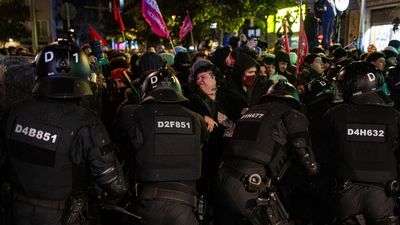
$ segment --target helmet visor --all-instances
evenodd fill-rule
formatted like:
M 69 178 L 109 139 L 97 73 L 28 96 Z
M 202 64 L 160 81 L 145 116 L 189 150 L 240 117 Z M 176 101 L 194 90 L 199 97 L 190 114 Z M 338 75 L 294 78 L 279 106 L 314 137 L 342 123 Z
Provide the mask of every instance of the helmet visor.
M 64 77 L 48 77 L 46 78 L 38 79 L 35 84 L 32 92 L 37 95 L 44 96 L 51 98 L 63 99 L 74 98 L 78 98 L 89 95 L 94 95 L 87 80 L 78 78 Z

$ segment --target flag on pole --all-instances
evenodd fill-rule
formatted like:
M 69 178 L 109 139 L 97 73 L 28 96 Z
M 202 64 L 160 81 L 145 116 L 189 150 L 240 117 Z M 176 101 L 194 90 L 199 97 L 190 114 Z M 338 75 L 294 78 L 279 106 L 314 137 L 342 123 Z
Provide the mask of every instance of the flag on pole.
M 171 40 L 171 38 L 169 32 L 165 23 L 162 16 L 157 3 L 156 0 L 142 0 L 142 14 L 146 21 L 150 26 L 155 34 L 159 35 L 157 36 L 168 38 L 166 39 Z
M 297 54 L 298 58 L 297 64 L 297 68 L 299 69 L 304 60 L 304 59 L 308 54 L 308 42 L 304 27 L 304 23 L 303 16 L 302 7 L 300 4 L 300 25 L 299 38 Z
M 193 28 L 193 26 L 190 18 L 189 15 L 187 15 L 184 20 L 180 30 L 179 35 L 180 40 L 182 40 Z
M 113 3 L 113 10 L 114 20 L 118 22 L 121 32 L 122 32 L 126 29 L 125 28 L 120 12 L 116 2 L 116 0 L 114 0 Z
M 88 24 L 90 40 L 92 41 L 96 41 L 97 40 L 101 41 L 102 45 L 105 46 L 107 45 L 107 43 L 105 39 L 97 32 L 91 24 Z
M 288 27 L 287 27 L 288 25 L 286 19 L 283 20 L 284 32 L 284 50 L 288 53 L 290 53 L 290 45 L 288 35 Z

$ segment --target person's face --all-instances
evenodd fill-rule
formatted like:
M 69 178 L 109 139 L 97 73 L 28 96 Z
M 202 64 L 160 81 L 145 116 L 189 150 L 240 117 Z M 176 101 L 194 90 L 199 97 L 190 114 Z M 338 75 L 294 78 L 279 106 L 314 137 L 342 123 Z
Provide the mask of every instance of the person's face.
M 385 59 L 382 57 L 376 60 L 371 62 L 373 64 L 382 71 L 383 71 L 386 63 L 385 64 Z
M 288 63 L 283 61 L 281 61 L 278 63 L 279 71 L 282 73 L 287 69 Z
M 260 76 L 268 76 L 268 72 L 266 66 L 267 65 L 261 65 L 260 68 Z
M 318 58 L 315 58 L 314 62 L 310 65 L 311 68 L 315 70 L 318 74 L 322 74 L 323 70 L 322 65 L 322 59 L 320 57 L 316 57 Z
M 322 62 L 322 70 L 324 71 L 329 68 L 331 67 L 331 63 L 328 61 L 324 61 L 326 62 Z
M 273 64 L 266 64 L 266 69 L 269 76 L 270 74 L 270 76 L 275 74 L 276 70 L 275 69 L 275 65 Z
M 99 88 L 107 88 L 107 84 L 105 79 L 103 75 L 103 73 L 102 75 L 101 73 L 97 75 L 96 79 L 96 83 Z
M 256 67 L 252 67 L 247 69 L 244 71 L 244 76 L 247 77 L 256 76 L 257 69 Z
M 258 43 L 258 40 L 255 38 L 253 38 L 249 40 L 247 44 L 248 47 L 252 49 L 256 47 Z
M 206 94 L 208 95 L 213 99 L 210 95 L 213 95 L 215 98 L 215 93 L 216 89 L 217 89 L 215 76 L 213 75 L 211 71 L 205 71 L 207 72 L 202 72 L 196 75 L 196 83 L 201 90 Z
M 121 88 L 126 88 L 127 87 L 124 82 L 120 79 L 114 79 L 116 86 L 116 88 L 120 89 Z
M 377 48 L 373 45 L 369 45 L 367 49 L 368 54 L 370 54 L 377 51 Z
M 243 86 L 247 87 L 248 88 L 254 85 L 254 83 L 256 79 L 257 67 L 253 67 L 246 69 L 244 72 L 243 81 L 242 79 Z

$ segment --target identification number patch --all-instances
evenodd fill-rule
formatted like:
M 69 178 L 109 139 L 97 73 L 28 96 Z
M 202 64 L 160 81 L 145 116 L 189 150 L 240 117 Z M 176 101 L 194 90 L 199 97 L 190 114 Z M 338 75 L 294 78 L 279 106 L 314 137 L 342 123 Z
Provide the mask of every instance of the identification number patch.
M 156 116 L 155 119 L 155 129 L 156 133 L 164 133 L 189 134 L 193 134 L 193 128 L 192 119 L 189 117 L 166 116 L 165 116 Z
M 260 121 L 264 118 L 265 114 L 260 112 L 250 112 L 248 113 L 247 113 L 243 115 L 242 115 L 240 119 L 242 120 L 251 121 Z
M 372 142 L 385 142 L 386 140 L 386 125 L 380 124 L 347 124 L 346 133 L 347 140 L 351 141 Z
M 20 124 L 16 124 L 14 131 L 14 133 L 18 134 L 22 134 L 29 137 L 39 139 L 37 140 L 42 140 L 46 142 L 56 143 L 58 135 L 59 134 L 52 134 L 52 133 L 37 129 L 36 129 L 32 127 L 24 126 Z
M 12 139 L 35 146 L 49 150 L 55 151 L 57 146 L 58 141 L 60 137 L 61 132 L 60 128 L 42 124 L 38 122 L 30 121 L 21 121 L 17 120 L 14 124 L 11 136 Z

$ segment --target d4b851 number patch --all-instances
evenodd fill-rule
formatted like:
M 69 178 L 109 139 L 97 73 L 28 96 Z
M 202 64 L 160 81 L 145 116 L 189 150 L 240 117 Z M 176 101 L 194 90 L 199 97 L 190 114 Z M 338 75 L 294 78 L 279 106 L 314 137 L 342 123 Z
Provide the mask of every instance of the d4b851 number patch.
M 16 124 L 14 131 L 14 133 L 18 134 L 22 134 L 29 137 L 39 139 L 37 140 L 42 140 L 46 142 L 51 141 L 51 143 L 56 143 L 56 142 L 58 135 L 59 134 L 52 134 L 52 133 L 41 130 L 36 129 L 32 127 L 24 127 L 24 126 L 20 124 Z
M 386 125 L 380 124 L 347 124 L 346 137 L 346 139 L 350 141 L 371 142 L 385 142 L 386 140 Z
M 17 120 L 14 124 L 11 136 L 12 139 L 31 145 L 50 150 L 55 151 L 61 133 L 61 129 L 57 127 L 50 126 L 35 122 L 27 121 L 19 121 Z

